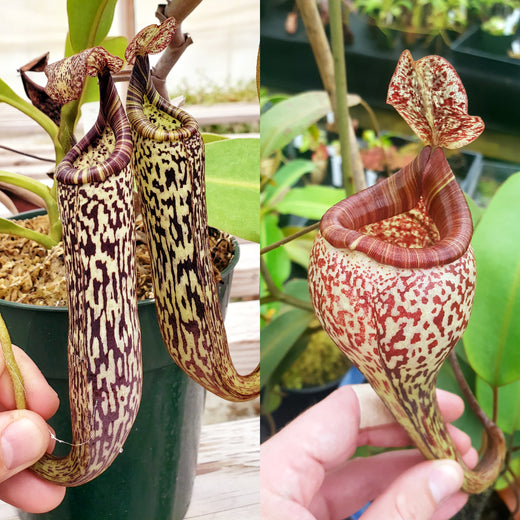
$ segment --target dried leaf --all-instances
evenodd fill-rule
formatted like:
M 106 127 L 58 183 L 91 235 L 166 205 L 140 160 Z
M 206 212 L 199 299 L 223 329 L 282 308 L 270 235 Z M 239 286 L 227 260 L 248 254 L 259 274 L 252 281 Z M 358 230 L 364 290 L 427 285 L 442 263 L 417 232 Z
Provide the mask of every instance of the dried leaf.
M 388 90 L 387 102 L 394 107 L 423 142 L 436 146 L 443 146 L 449 149 L 461 148 L 474 140 L 483 132 L 484 124 L 479 116 L 469 116 L 466 91 L 457 73 L 450 63 L 440 56 L 427 56 L 415 62 L 409 51 L 405 50 L 401 55 Z
M 59 125 L 61 114 L 61 104 L 55 101 L 46 93 L 44 88 L 32 80 L 27 74 L 27 72 L 43 72 L 47 64 L 49 53 L 47 53 L 22 66 L 19 70 L 24 88 L 26 94 L 34 106 L 51 118 L 56 125 Z
M 50 97 L 59 103 L 64 104 L 74 99 L 78 99 L 81 94 L 86 76 L 94 76 L 107 70 L 114 72 L 118 72 L 122 67 L 124 62 L 121 58 L 114 56 L 109 53 L 102 47 L 93 47 L 73 56 L 64 59 L 49 65 L 45 68 L 45 72 L 48 78 L 48 82 L 45 90 Z
M 139 31 L 129 44 L 125 53 L 125 59 L 130 65 L 134 62 L 137 55 L 157 54 L 166 48 L 172 39 L 176 31 L 177 23 L 173 16 L 165 20 L 159 25 L 152 24 Z

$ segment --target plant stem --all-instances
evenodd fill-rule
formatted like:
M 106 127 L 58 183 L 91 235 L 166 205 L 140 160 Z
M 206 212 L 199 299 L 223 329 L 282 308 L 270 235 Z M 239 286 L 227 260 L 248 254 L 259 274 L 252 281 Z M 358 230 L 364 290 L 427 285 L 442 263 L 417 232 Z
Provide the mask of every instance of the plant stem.
M 30 103 L 20 97 L 1 80 L 0 81 L 0 85 L 6 94 L 0 96 L 0 102 L 4 102 L 25 114 L 39 124 L 52 140 L 56 155 L 56 157 L 63 157 L 63 152 L 59 138 L 59 130 L 56 124 L 46 115 Z
M 449 360 L 458 384 L 465 398 L 472 410 L 480 421 L 485 427 L 487 430 L 487 426 L 491 421 L 484 412 L 480 406 L 476 398 L 468 384 L 462 372 L 455 350 L 453 349 L 449 355 Z
M 17 224 L 13 221 L 4 218 L 0 218 L 0 233 L 5 233 L 18 236 L 32 240 L 36 241 L 46 248 L 50 249 L 58 243 L 48 235 L 37 232 L 24 227 Z
M 183 20 L 200 4 L 202 0 L 167 0 L 167 4 L 158 6 L 156 13 L 156 17 L 161 21 L 169 17 L 174 17 L 178 23 L 176 32 L 172 40 L 161 56 L 158 62 L 152 69 L 151 74 L 154 85 L 163 98 L 169 99 L 169 95 L 166 88 L 166 77 L 189 45 L 194 42 L 189 35 L 182 32 L 181 25 Z
M 52 247 L 58 243 L 61 239 L 61 226 L 58 208 L 56 200 L 50 188 L 39 182 L 26 176 L 10 172 L 0 170 L 0 182 L 4 182 L 28 190 L 41 198 L 45 205 L 49 219 L 49 232 L 48 237 L 50 241 L 45 240 L 44 244 L 41 239 L 36 238 L 34 239 L 46 247 Z M 45 236 L 38 233 L 37 235 Z
M 344 80 L 342 90 L 337 90 L 335 79 L 337 75 L 333 57 L 315 0 L 295 0 L 302 17 L 324 88 L 329 97 L 336 123 L 343 119 L 349 126 L 348 136 L 349 140 L 348 151 L 341 147 L 342 169 L 350 168 L 353 187 L 351 191 L 359 191 L 366 187 L 364 176 L 364 171 L 353 127 L 348 115 L 348 104 L 347 105 L 347 115 L 337 110 L 337 92 L 346 97 L 344 103 L 348 103 L 348 94 L 346 82 L 346 73 L 343 74 Z M 342 18 L 340 13 L 339 20 L 334 20 L 340 24 L 341 37 L 340 36 L 343 59 L 344 61 Z M 330 14 L 332 36 L 333 20 L 334 16 Z M 341 14 L 341 6 L 339 8 Z
M 270 294 L 269 301 L 279 301 L 293 306 L 299 308 L 313 312 L 313 308 L 311 303 L 299 299 L 285 293 L 278 288 L 274 282 L 270 274 L 265 261 L 261 256 L 260 258 L 260 270 L 264 281 Z M 268 303 L 265 299 L 260 303 Z
M 261 249 L 260 254 L 262 255 L 267 253 L 275 249 L 312 231 L 319 228 L 320 222 L 318 222 L 303 228 L 301 230 L 286 237 Z
M 335 95 L 334 72 L 334 66 L 330 49 L 318 8 L 315 0 L 296 0 L 297 6 L 305 26 L 307 36 L 311 44 L 311 46 L 324 88 L 328 95 L 331 103 L 332 110 L 335 114 Z
M 33 154 L 21 151 L 4 145 L 0 145 L 0 148 L 10 152 L 14 153 L 30 158 L 38 160 L 43 162 L 47 162 L 55 164 L 55 160 L 38 156 Z
M 12 345 L 8 331 L 3 319 L 0 315 L 0 338 L 1 348 L 6 366 L 8 372 L 11 380 L 14 392 L 16 408 L 19 409 L 25 409 L 26 405 L 25 392 L 22 375 L 13 353 Z
M 342 159 L 342 167 L 343 185 L 347 196 L 351 195 L 354 191 L 353 178 L 350 157 L 350 119 L 346 93 L 347 93 L 347 83 L 341 9 L 341 0 L 329 0 L 330 24 L 332 51 L 334 67 L 336 117 L 336 124 L 338 129 L 340 146 Z
M 57 153 L 56 164 L 58 164 L 64 156 L 71 148 L 73 146 L 74 138 L 74 131 L 78 116 L 79 111 L 81 96 L 80 99 L 69 102 L 62 107 L 58 138 L 62 148 L 62 152 L 60 156 Z M 83 91 L 85 91 L 85 87 Z

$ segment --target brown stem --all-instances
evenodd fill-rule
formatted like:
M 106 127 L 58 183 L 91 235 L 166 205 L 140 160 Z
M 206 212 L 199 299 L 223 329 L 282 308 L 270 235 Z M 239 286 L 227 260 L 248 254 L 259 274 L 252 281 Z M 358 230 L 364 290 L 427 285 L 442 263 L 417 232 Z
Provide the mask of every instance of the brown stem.
M 356 192 L 365 188 L 364 171 L 352 123 L 348 115 L 348 106 L 346 116 L 342 115 L 345 109 L 339 112 L 336 100 L 335 68 L 333 55 L 327 39 L 320 14 L 315 0 L 296 0 L 316 62 L 324 88 L 329 97 L 334 116 L 336 127 L 341 118 L 346 117 L 349 134 L 344 137 L 350 145 L 342 148 L 342 159 L 350 166 L 353 185 Z M 347 90 L 346 77 L 343 77 L 341 82 L 346 104 Z
M 491 422 L 480 406 L 476 398 L 468 384 L 462 372 L 455 350 L 452 350 L 449 355 L 449 360 L 457 382 L 467 402 L 472 410 L 480 421 Z
M 203 1 L 201 0 L 165 0 L 168 2 L 165 4 L 158 5 L 158 9 L 161 9 L 167 17 L 174 17 L 179 24 L 186 19 L 189 14 Z
M 174 17 L 178 24 L 176 32 L 170 44 L 164 51 L 156 65 L 152 68 L 151 72 L 152 80 L 156 89 L 162 97 L 169 99 L 169 95 L 166 88 L 166 77 L 182 55 L 186 49 L 193 41 L 190 35 L 182 32 L 181 27 L 182 21 L 199 5 L 202 0 L 167 0 L 167 4 L 162 4 L 157 7 L 156 16 L 161 22 L 170 17 Z
M 0 149 L 3 149 L 7 151 L 15 153 L 20 155 L 38 160 L 45 162 L 55 163 L 55 159 L 51 159 L 42 157 L 9 147 L 4 145 L 0 145 Z
M 265 260 L 261 256 L 260 261 L 260 271 L 272 299 L 271 301 L 280 301 L 299 308 L 313 312 L 312 304 L 299 299 L 285 293 L 277 287 L 272 278 L 267 267 Z M 265 299 L 262 303 L 266 303 Z
M 334 112 L 336 113 L 335 104 L 334 66 L 331 52 L 325 32 L 315 0 L 295 0 L 305 26 L 307 36 L 311 44 L 311 46 L 324 88 L 328 95 Z
M 267 420 L 270 432 L 270 436 L 274 435 L 276 432 L 276 426 L 275 422 L 271 413 L 266 413 L 268 414 L 264 414 L 264 416 L 266 419 Z
M 316 229 L 321 225 L 317 222 L 304 228 L 301 230 L 284 238 L 261 249 L 260 254 L 262 255 L 267 253 L 275 249 L 312 231 Z
M 488 418 L 480 406 L 475 396 L 469 386 L 462 372 L 455 350 L 452 350 L 449 355 L 449 360 L 458 384 L 468 404 L 484 428 L 486 433 L 486 438 L 483 444 L 484 449 L 484 454 L 477 467 L 471 471 L 475 474 L 485 474 L 491 467 L 502 463 L 505 458 L 506 452 L 506 445 L 504 435 L 500 429 L 496 426 L 495 422 Z

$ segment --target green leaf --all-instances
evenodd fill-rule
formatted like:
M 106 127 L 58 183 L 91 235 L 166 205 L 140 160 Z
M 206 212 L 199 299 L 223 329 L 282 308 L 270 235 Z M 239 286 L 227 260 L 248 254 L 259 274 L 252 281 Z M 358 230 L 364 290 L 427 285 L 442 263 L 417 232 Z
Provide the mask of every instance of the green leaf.
M 508 468 L 517 478 L 520 474 L 520 454 L 513 454 L 513 459 L 510 463 Z M 497 490 L 503 490 L 511 485 L 510 475 L 508 475 L 509 479 L 503 478 L 505 477 L 500 477 L 497 481 L 494 487 Z
M 278 103 L 261 115 L 261 159 L 265 159 L 275 152 L 284 148 L 295 137 L 303 132 L 310 126 L 322 118 L 331 110 L 328 95 L 323 91 L 312 91 L 294 96 Z
M 228 139 L 228 137 L 219 134 L 211 133 L 207 132 L 209 133 L 201 133 L 202 137 L 205 144 L 217 141 Z
M 310 303 L 311 301 L 308 283 L 307 279 L 295 278 L 286 283 L 284 286 L 284 292 L 289 295 L 299 299 Z
M 282 201 L 277 206 L 277 210 L 281 213 L 286 214 L 290 214 L 314 220 L 318 220 L 322 218 L 323 214 L 332 206 L 345 198 L 345 193 L 343 189 L 328 186 L 311 185 L 301 188 L 295 188 L 289 191 Z
M 266 104 L 274 105 L 282 101 L 286 100 L 289 96 L 285 94 L 270 94 L 268 95 L 263 92 L 261 92 L 260 99 L 260 106 L 261 110 L 263 109 Z
M 473 228 L 475 229 L 480 221 L 485 210 L 476 204 L 476 203 L 468 194 L 464 193 L 465 198 L 471 213 L 472 218 Z
M 475 297 L 471 318 L 463 339 L 469 362 L 479 376 L 492 386 L 506 385 L 520 379 L 520 321 L 518 317 L 520 313 L 520 236 L 518 230 L 520 219 L 520 172 L 508 178 L 495 195 L 475 231 L 472 243 L 477 261 L 477 281 Z
M 262 329 L 261 340 L 261 387 L 265 386 L 280 364 L 298 339 L 305 331 L 314 318 L 314 313 L 300 309 L 292 309 L 281 314 Z
M 291 271 L 291 263 L 286 251 L 283 247 L 279 247 L 261 256 L 266 264 L 268 270 L 276 286 L 281 288 L 289 276 Z M 278 225 L 278 216 L 274 214 L 267 214 L 261 220 L 261 248 L 274 243 L 284 238 L 283 232 Z
M 236 138 L 217 141 L 206 144 L 206 182 L 208 213 L 208 221 L 210 225 L 237 236 L 252 241 L 259 242 L 259 139 L 253 138 Z
M 315 166 L 315 162 L 299 159 L 284 164 L 276 173 L 273 179 L 273 184 L 268 185 L 265 190 L 265 194 L 264 205 L 267 207 L 274 207 L 285 195 L 292 186 L 304 175 L 314 170 Z
M 504 433 L 513 434 L 515 431 L 520 429 L 520 381 L 515 382 L 498 388 L 498 417 L 496 423 Z M 476 395 L 480 405 L 488 417 L 493 417 L 493 393 L 492 389 L 486 382 L 477 377 L 477 382 Z
M 261 401 L 261 414 L 267 414 L 271 413 L 275 410 L 281 405 L 282 401 L 282 397 L 281 390 L 278 385 L 266 385 L 263 389 Z
M 117 0 L 67 0 L 67 8 L 69 27 L 69 36 L 73 54 L 78 53 L 85 49 L 94 47 L 100 44 L 108 34 L 113 21 L 114 11 Z

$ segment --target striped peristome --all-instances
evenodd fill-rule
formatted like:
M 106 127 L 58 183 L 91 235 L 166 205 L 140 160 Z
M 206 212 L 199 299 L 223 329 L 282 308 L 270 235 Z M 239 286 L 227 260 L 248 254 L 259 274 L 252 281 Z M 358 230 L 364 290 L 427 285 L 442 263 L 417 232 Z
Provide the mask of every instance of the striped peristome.
M 213 272 L 208 235 L 204 177 L 204 145 L 195 120 L 187 113 L 171 104 L 157 93 L 151 82 L 148 56 L 137 56 L 130 81 L 127 102 L 127 112 L 133 135 L 133 163 L 142 205 L 142 212 L 150 249 L 154 290 L 158 319 L 163 339 L 172 358 L 193 379 L 212 392 L 228 400 L 239 401 L 255 398 L 259 393 L 259 367 L 247 376 L 237 372 L 231 360 Z
M 109 71 L 100 76 L 100 111 L 96 124 L 89 133 L 72 148 L 59 165 L 56 172 L 68 287 L 69 329 L 68 351 L 70 400 L 73 442 L 70 452 L 66 457 L 45 456 L 31 468 L 43 478 L 68 486 L 75 486 L 88 482 L 106 469 L 121 451 L 138 411 L 141 396 L 142 378 L 140 330 L 137 312 L 136 283 L 135 226 L 133 198 L 133 177 L 130 162 L 132 146 L 130 127 Z
M 320 229 L 325 239 L 337 248 L 349 248 L 364 252 L 381 263 L 408 268 L 428 268 L 455 260 L 467 250 L 472 236 L 472 220 L 463 195 L 441 149 L 426 146 L 413 161 L 396 173 L 373 186 L 341 201 L 327 211 L 321 220 Z M 433 218 L 439 239 L 419 247 L 404 247 L 384 239 L 380 239 L 373 233 L 369 235 L 359 231 L 360 227 L 409 211 L 417 205 L 420 199 L 425 204 L 427 214 Z M 394 234 L 399 228 L 393 225 Z
M 475 469 L 470 469 L 465 465 L 451 438 L 438 408 L 435 392 L 437 375 L 443 363 L 462 335 L 468 323 L 474 296 L 476 273 L 475 259 L 470 244 L 472 228 L 469 210 L 441 149 L 426 147 L 415 160 L 393 176 L 339 203 L 328 211 L 322 219 L 320 232 L 313 245 L 308 275 L 312 303 L 321 324 L 337 345 L 359 369 L 426 458 L 452 458 L 460 463 L 465 472 L 464 491 L 479 493 L 496 481 L 506 452 L 503 433 L 486 417 L 480 417 L 488 435 L 487 451 Z

